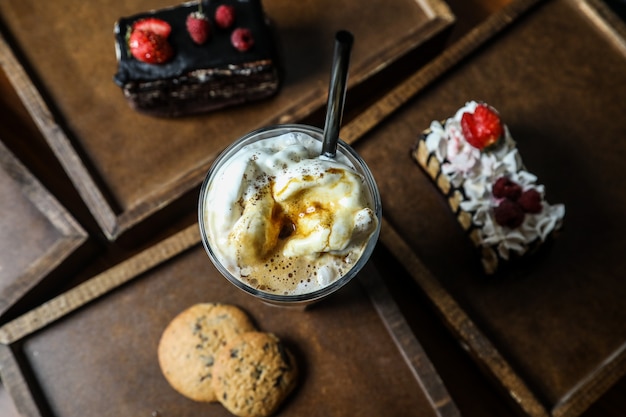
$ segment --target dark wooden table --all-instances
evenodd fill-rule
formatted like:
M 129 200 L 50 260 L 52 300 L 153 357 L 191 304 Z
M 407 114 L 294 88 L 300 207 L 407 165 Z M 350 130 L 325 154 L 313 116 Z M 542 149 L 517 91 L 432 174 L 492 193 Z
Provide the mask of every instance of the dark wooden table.
M 104 239 L 99 225 L 71 183 L 70 179 L 46 144 L 5 76 L 0 75 L 0 111 L 1 125 L 0 134 L 11 137 L 12 150 L 51 193 L 58 199 L 90 236 L 94 237 L 81 252 L 84 256 L 74 258 L 54 273 L 57 277 L 70 276 L 71 280 L 53 280 L 55 284 L 43 285 L 30 292 L 14 307 L 5 312 L 2 323 L 18 317 L 53 297 L 63 293 L 90 277 L 105 270 L 195 222 L 195 188 L 166 209 L 149 217 L 129 233 L 114 241 Z M 461 345 L 442 319 L 440 311 L 433 307 L 427 296 L 404 270 L 390 252 L 381 247 L 375 254 L 376 262 L 389 266 L 382 276 L 408 322 L 440 376 L 461 414 L 465 416 L 518 416 L 519 408 L 510 404 L 510 399 Z M 409 54 L 356 90 L 348 100 L 345 117 L 345 124 L 358 119 L 364 111 L 384 97 L 402 80 L 407 79 L 426 64 L 432 56 L 420 51 L 415 54 Z M 458 20 L 446 37 L 444 49 L 450 47 L 511 2 L 507 0 L 448 0 L 449 5 Z M 622 377 L 579 417 L 620 417 L 626 415 L 626 378 Z M 13 417 L 18 415 L 5 389 L 0 384 L 0 417 Z M 306 116 L 303 122 L 320 126 L 324 123 L 322 110 Z M 619 12 L 623 12 L 623 2 L 616 0 L 609 4 Z M 371 152 L 370 148 L 364 145 L 364 151 Z

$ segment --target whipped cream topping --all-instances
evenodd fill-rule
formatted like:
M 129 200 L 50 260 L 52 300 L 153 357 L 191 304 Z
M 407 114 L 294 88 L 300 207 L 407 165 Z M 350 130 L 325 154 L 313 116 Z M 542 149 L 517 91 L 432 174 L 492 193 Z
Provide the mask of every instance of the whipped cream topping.
M 230 273 L 257 289 L 278 294 L 300 294 L 318 290 L 341 277 L 353 267 L 379 224 L 365 180 L 348 159 L 339 153 L 332 159 L 320 156 L 321 142 L 303 133 L 289 133 L 247 145 L 219 169 L 206 194 L 205 224 L 216 255 Z
M 442 172 L 454 187 L 462 189 L 465 198 L 460 204 L 461 209 L 472 214 L 472 221 L 479 229 L 479 244 L 484 247 L 494 247 L 501 259 L 509 259 L 512 252 L 522 256 L 536 240 L 544 241 L 551 232 L 560 228 L 566 211 L 562 204 L 551 205 L 546 202 L 544 186 L 537 183 L 537 177 L 525 169 L 520 155 L 508 128 L 504 125 L 504 136 L 495 148 L 482 151 L 472 146 L 465 140 L 461 126 L 462 115 L 467 112 L 473 113 L 478 103 L 470 100 L 443 124 L 438 121 L 432 121 L 425 143 L 429 153 L 433 154 L 440 163 Z M 541 211 L 537 213 L 526 213 L 520 227 L 510 228 L 497 223 L 495 217 L 495 209 L 503 199 L 494 197 L 492 190 L 494 184 L 500 177 L 506 177 L 521 186 L 523 191 L 534 189 L 538 191 L 541 197 Z

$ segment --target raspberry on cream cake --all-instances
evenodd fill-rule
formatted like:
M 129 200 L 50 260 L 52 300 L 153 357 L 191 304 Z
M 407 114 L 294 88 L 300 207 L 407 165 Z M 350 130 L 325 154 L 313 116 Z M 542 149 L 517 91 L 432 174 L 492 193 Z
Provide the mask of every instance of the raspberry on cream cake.
M 432 179 L 447 198 L 449 205 L 459 222 L 481 254 L 481 261 L 486 274 L 494 274 L 503 262 L 518 258 L 535 250 L 562 226 L 565 210 L 562 204 L 550 205 L 545 199 L 545 187 L 537 182 L 538 178 L 525 168 L 521 156 L 508 128 L 501 120 L 497 111 L 484 102 L 469 101 L 455 115 L 442 122 L 434 120 L 428 129 L 421 134 L 413 151 L 413 157 Z
M 200 0 L 120 18 L 114 25 L 116 58 L 119 66 L 113 80 L 118 84 L 131 107 L 141 112 L 156 116 L 172 117 L 200 113 L 267 98 L 278 92 L 281 76 L 271 30 L 260 0 L 220 0 L 214 1 Z

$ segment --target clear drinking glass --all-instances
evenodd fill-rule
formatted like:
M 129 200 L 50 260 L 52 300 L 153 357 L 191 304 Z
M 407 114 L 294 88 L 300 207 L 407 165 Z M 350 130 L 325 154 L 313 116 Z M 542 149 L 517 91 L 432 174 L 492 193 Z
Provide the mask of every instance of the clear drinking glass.
M 354 167 L 364 178 L 372 209 L 378 221 L 375 229 L 364 248 L 358 261 L 343 275 L 322 288 L 311 292 L 300 294 L 279 294 L 263 291 L 253 287 L 244 281 L 233 275 L 220 261 L 216 253 L 215 243 L 211 239 L 211 234 L 207 230 L 208 224 L 205 214 L 209 208 L 206 201 L 206 197 L 211 187 L 220 187 L 214 181 L 217 173 L 235 155 L 248 145 L 266 139 L 282 135 L 286 133 L 305 133 L 321 143 L 323 139 L 323 131 L 318 128 L 306 125 L 289 124 L 266 127 L 247 134 L 234 142 L 220 154 L 210 169 L 200 189 L 198 210 L 199 226 L 203 245 L 209 257 L 221 274 L 237 287 L 251 295 L 267 303 L 284 306 L 305 306 L 321 299 L 333 293 L 342 287 L 358 274 L 370 257 L 378 240 L 381 225 L 382 209 L 378 188 L 371 172 L 361 157 L 347 144 L 340 140 L 336 152 L 346 157 Z

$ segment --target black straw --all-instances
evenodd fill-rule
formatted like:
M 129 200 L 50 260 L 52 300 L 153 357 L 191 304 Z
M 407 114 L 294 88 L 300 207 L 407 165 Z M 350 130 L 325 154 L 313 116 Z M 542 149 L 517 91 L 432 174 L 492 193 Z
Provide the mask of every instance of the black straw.
M 323 142 L 322 147 L 322 155 L 331 158 L 335 157 L 340 128 L 343 114 L 350 56 L 352 46 L 354 38 L 350 32 L 342 30 L 336 33 L 335 38 L 334 53 L 330 80 Z

